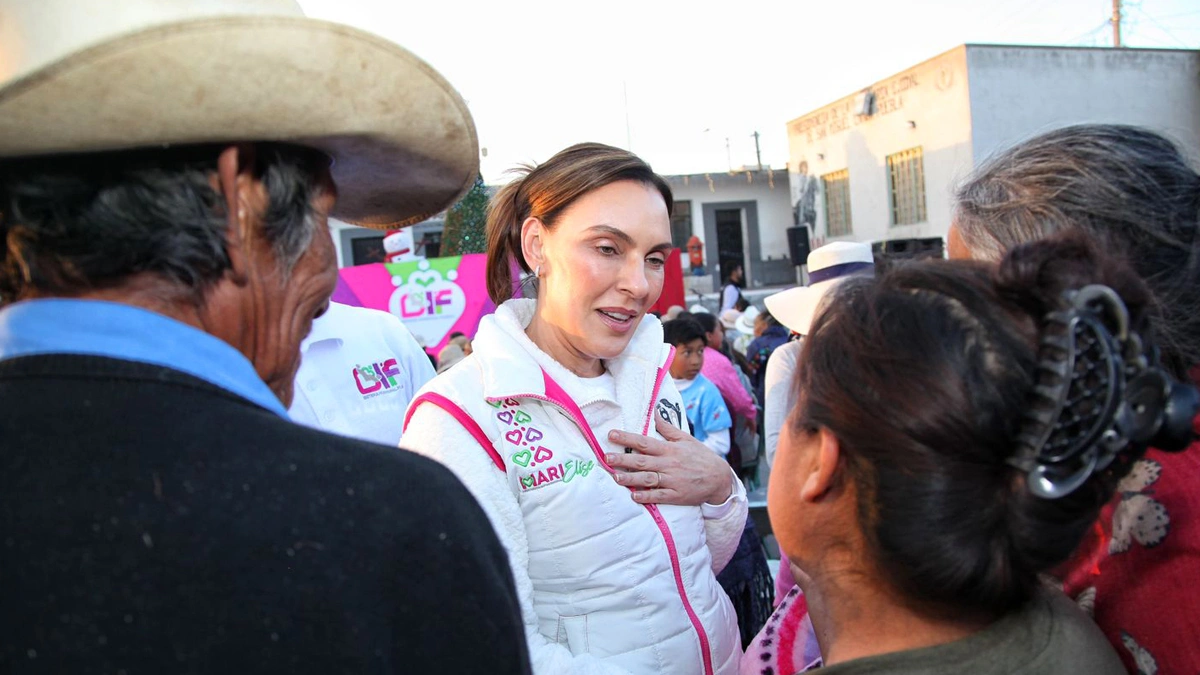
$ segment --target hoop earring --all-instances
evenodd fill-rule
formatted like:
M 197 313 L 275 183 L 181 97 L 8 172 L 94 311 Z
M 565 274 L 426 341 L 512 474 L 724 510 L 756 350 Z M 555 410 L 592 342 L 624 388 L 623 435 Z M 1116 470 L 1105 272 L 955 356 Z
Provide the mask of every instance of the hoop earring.
M 535 267 L 534 273 L 534 277 L 536 278 L 540 278 L 540 264 Z

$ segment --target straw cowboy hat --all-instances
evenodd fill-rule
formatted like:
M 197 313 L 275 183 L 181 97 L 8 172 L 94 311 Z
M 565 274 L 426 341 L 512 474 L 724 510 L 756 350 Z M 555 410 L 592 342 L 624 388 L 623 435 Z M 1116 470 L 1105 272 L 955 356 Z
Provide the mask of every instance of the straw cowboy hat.
M 723 311 L 719 314 L 719 319 L 725 330 L 736 330 L 736 324 L 738 319 L 742 313 L 735 309 L 730 308 Z
M 418 222 L 444 209 L 470 188 L 478 172 L 478 144 L 473 121 L 462 98 L 434 69 L 402 47 L 369 32 L 306 17 L 293 0 L 0 0 L 0 158 L 244 141 L 286 142 L 315 148 L 331 155 L 339 196 L 333 217 L 381 230 Z
M 764 299 L 765 306 L 779 322 L 794 332 L 807 335 L 812 321 L 826 294 L 839 283 L 852 276 L 874 274 L 874 259 L 870 245 L 857 242 L 834 242 L 813 250 L 807 258 L 809 285 L 804 287 L 795 287 L 769 296 Z

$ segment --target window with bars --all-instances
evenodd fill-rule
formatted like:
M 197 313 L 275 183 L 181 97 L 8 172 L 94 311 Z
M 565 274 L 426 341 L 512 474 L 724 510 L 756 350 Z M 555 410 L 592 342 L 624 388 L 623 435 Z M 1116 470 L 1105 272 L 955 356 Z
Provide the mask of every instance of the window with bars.
M 847 168 L 839 171 L 832 172 L 821 176 L 824 197 L 826 221 L 828 236 L 834 237 L 852 234 L 852 225 L 849 190 L 849 173 Z
M 672 242 L 675 247 L 685 250 L 688 241 L 692 235 L 692 221 L 690 211 L 690 201 L 674 201 L 671 216 L 671 230 Z
M 387 255 L 382 243 L 383 235 L 367 236 L 356 237 L 350 240 L 351 246 L 351 257 L 353 265 L 359 265 L 385 262 Z
M 889 174 L 891 217 L 891 225 L 904 225 L 924 222 L 926 218 L 925 183 L 923 164 L 923 154 L 921 146 L 887 156 L 886 160 Z

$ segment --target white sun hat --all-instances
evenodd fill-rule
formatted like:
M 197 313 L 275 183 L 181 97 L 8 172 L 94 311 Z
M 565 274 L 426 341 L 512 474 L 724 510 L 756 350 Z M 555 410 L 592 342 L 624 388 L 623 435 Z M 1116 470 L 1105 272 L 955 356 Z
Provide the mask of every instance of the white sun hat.
M 418 222 L 443 210 L 469 189 L 478 174 L 478 144 L 474 123 L 462 98 L 439 73 L 401 46 L 367 31 L 307 17 L 293 0 L 0 0 L 0 158 L 22 157 L 229 142 L 285 142 L 314 148 L 330 155 L 339 197 L 331 216 L 367 227 L 386 229 Z
M 796 287 L 768 296 L 763 300 L 766 307 L 778 321 L 790 330 L 806 335 L 825 295 L 838 284 L 849 277 L 874 274 L 874 259 L 870 244 L 855 242 L 833 242 L 812 251 L 807 258 L 809 285 Z
M 723 311 L 719 314 L 719 319 L 724 329 L 729 330 L 736 330 L 737 320 L 741 315 L 741 312 L 735 309 L 731 308 Z
M 754 326 L 755 320 L 760 312 L 758 308 L 751 304 L 740 316 L 736 322 L 736 329 L 740 332 L 747 335 L 753 335 L 754 331 Z

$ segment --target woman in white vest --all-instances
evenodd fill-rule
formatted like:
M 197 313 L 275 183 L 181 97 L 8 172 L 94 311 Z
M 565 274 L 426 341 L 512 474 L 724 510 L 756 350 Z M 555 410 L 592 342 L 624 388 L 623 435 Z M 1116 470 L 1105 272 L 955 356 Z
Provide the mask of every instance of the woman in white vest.
M 428 383 L 409 408 L 403 445 L 449 465 L 482 504 L 507 549 L 521 600 L 535 674 L 646 674 L 715 675 L 735 673 L 741 650 L 734 610 L 714 577 L 735 551 L 747 515 L 744 489 L 722 459 L 683 431 L 682 400 L 668 375 L 672 356 L 658 320 L 646 314 L 661 293 L 666 259 L 672 247 L 669 220 L 671 189 L 642 160 L 623 150 L 598 144 L 580 144 L 564 150 L 503 188 L 493 199 L 487 222 L 489 294 L 500 306 L 480 323 L 472 355 Z M 514 299 L 513 264 L 528 272 L 537 299 Z

